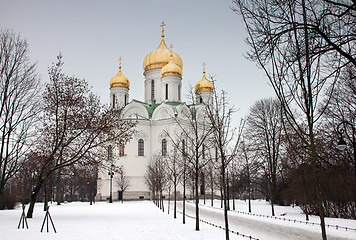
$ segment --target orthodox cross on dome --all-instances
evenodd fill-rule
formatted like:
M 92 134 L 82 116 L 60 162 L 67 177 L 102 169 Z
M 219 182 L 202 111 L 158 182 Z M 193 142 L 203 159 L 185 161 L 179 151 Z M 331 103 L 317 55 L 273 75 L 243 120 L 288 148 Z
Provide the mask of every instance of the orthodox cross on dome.
M 119 70 L 121 70 L 121 65 L 122 59 L 120 55 L 119 60 Z
M 204 61 L 202 65 L 203 67 L 203 74 L 205 74 L 205 69 L 206 63 Z
M 160 26 L 162 27 L 162 39 L 164 36 L 164 26 L 166 26 L 166 24 L 164 22 L 163 20 Z

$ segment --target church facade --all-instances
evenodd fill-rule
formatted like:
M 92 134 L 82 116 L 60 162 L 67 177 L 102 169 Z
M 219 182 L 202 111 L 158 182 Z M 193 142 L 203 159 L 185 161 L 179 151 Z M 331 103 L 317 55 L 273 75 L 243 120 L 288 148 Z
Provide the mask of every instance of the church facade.
M 177 126 L 177 118 L 183 121 L 188 116 L 192 117 L 192 105 L 187 104 L 181 100 L 182 88 L 182 83 L 183 61 L 179 55 L 166 45 L 164 38 L 164 23 L 161 24 L 162 30 L 161 41 L 157 49 L 147 54 L 143 61 L 144 89 L 144 100 L 129 100 L 130 81 L 123 75 L 121 65 L 121 59 L 118 74 L 111 79 L 109 84 L 110 88 L 110 106 L 115 109 L 122 109 L 120 112 L 120 118 L 124 120 L 137 120 L 136 133 L 130 141 L 125 144 L 113 149 L 112 160 L 114 165 L 119 167 L 128 181 L 127 188 L 123 193 L 118 185 L 118 174 L 110 175 L 108 169 L 100 169 L 98 175 L 98 182 L 96 199 L 100 201 L 109 199 L 111 191 L 113 201 L 120 200 L 151 199 L 151 192 L 145 182 L 145 175 L 148 164 L 158 155 L 165 156 L 167 152 L 172 151 L 173 147 L 167 135 L 169 134 L 173 135 L 179 133 L 181 126 Z M 204 103 L 210 104 L 214 87 L 212 83 L 205 78 L 205 66 L 202 79 L 195 84 L 196 103 L 194 105 L 195 112 L 193 116 L 198 117 L 205 112 L 202 107 Z

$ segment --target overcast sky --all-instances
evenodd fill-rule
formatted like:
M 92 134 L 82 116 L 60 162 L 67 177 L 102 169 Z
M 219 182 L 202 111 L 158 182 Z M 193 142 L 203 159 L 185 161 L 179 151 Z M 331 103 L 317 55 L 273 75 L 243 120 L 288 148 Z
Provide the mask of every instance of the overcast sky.
M 237 119 L 245 116 L 255 101 L 262 98 L 275 96 L 263 73 L 255 64 L 244 57 L 248 48 L 245 39 L 247 35 L 240 17 L 230 9 L 232 5 L 231 0 L 150 0 L 102 0 L 98 1 L 78 0 L 62 0 L 58 1 L 46 0 L 0 0 L 0 29 L 8 28 L 21 35 L 30 44 L 30 57 L 32 61 L 37 61 L 42 83 L 48 81 L 47 69 L 55 60 L 59 52 L 63 53 L 64 70 L 66 74 L 86 79 L 104 103 L 109 103 L 109 80 L 118 73 L 118 58 L 122 57 L 122 72 L 130 81 L 130 99 L 144 100 L 144 89 L 143 60 L 146 55 L 157 48 L 161 39 L 161 22 L 165 21 L 165 40 L 168 46 L 173 43 L 173 50 L 179 54 L 183 61 L 183 90 L 192 86 L 202 78 L 202 62 L 206 63 L 207 76 L 214 75 L 217 81 L 217 88 L 226 90 L 231 104 L 241 110 L 234 115 Z

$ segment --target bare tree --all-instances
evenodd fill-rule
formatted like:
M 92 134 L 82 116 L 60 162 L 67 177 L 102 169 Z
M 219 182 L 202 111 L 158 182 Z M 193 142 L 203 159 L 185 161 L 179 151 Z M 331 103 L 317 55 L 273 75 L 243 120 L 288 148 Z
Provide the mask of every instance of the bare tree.
M 176 146 L 178 146 L 177 141 L 184 141 L 184 143 L 181 148 L 176 148 L 181 150 L 184 164 L 183 169 L 183 181 L 185 186 L 188 172 L 193 173 L 194 185 L 194 191 L 193 195 L 195 198 L 195 230 L 199 231 L 199 182 L 201 170 L 207 165 L 210 160 L 209 158 L 205 157 L 205 153 L 209 151 L 209 141 L 208 139 L 212 131 L 211 125 L 208 123 L 208 118 L 205 114 L 205 104 L 196 104 L 196 97 L 192 87 L 189 93 L 188 93 L 190 112 L 182 119 L 175 118 L 178 130 L 176 134 L 170 135 L 170 139 L 176 142 Z M 183 203 L 183 209 L 185 206 Z
M 218 170 L 219 168 L 222 182 L 222 187 L 224 211 L 225 231 L 226 240 L 229 240 L 228 212 L 227 193 L 227 169 L 230 162 L 237 157 L 238 147 L 240 143 L 241 135 L 244 125 L 244 121 L 241 121 L 239 128 L 232 126 L 233 113 L 235 112 L 235 108 L 229 105 L 226 92 L 222 90 L 220 95 L 217 94 L 216 87 L 212 97 L 213 103 L 205 105 L 206 109 L 206 114 L 208 118 L 208 121 L 212 128 L 212 132 L 209 137 L 212 147 L 217 150 L 217 158 Z M 211 79 L 214 85 L 214 78 Z
M 123 197 L 125 190 L 129 187 L 130 183 L 130 177 L 126 175 L 123 168 L 119 168 L 117 172 L 118 174 L 118 178 L 117 176 L 116 181 L 118 188 L 118 190 L 121 191 L 122 195 L 122 203 L 123 201 Z
M 172 144 L 171 152 L 170 150 L 162 161 L 165 161 L 165 164 L 164 164 L 167 177 L 172 184 L 173 185 L 174 203 L 174 218 L 176 218 L 177 206 L 177 187 L 180 182 L 182 175 L 183 169 L 182 158 L 179 149 L 182 145 L 178 143 L 175 143 L 178 145 Z
M 62 56 L 58 55 L 58 60 L 49 70 L 50 81 L 46 86 L 43 95 L 43 106 L 39 130 L 42 136 L 37 145 L 37 151 L 42 160 L 34 189 L 31 196 L 31 203 L 27 213 L 27 217 L 31 218 L 38 193 L 48 177 L 52 175 L 57 170 L 74 164 L 81 161 L 91 162 L 97 164 L 101 159 L 98 158 L 100 147 L 107 143 L 113 144 L 117 144 L 121 141 L 125 142 L 129 140 L 134 132 L 134 128 L 135 123 L 127 121 L 120 121 L 116 113 L 101 104 L 98 98 L 93 94 L 85 81 L 74 77 L 69 77 L 62 73 Z
M 242 178 L 241 181 L 242 181 L 245 186 L 246 184 L 248 199 L 248 211 L 251 212 L 251 194 L 252 190 L 251 186 L 253 182 L 255 182 L 261 165 L 258 160 L 259 157 L 253 149 L 254 149 L 254 143 L 249 142 L 249 137 L 244 137 L 240 147 L 239 156 L 240 161 L 239 163 L 241 168 L 242 168 L 240 173 Z M 249 136 L 249 132 L 248 128 L 245 128 L 245 135 Z
M 28 55 L 29 53 L 29 47 L 26 41 L 22 40 L 20 36 L 9 30 L 0 30 L 0 125 L 0 198 L 2 195 L 6 184 L 9 179 L 13 177 L 25 161 L 27 155 L 32 148 L 32 144 L 35 131 L 34 126 L 37 120 L 36 116 L 38 112 L 38 105 L 39 80 L 36 73 L 36 64 L 30 62 Z
M 256 146 L 249 151 L 255 151 L 255 153 L 261 160 L 263 164 L 268 181 L 268 189 L 273 217 L 275 215 L 273 206 L 277 201 L 277 177 L 281 162 L 280 159 L 280 154 L 282 146 L 282 136 L 283 132 L 282 115 L 282 108 L 278 99 L 268 98 L 270 99 L 263 99 L 258 101 L 250 108 L 250 112 L 247 118 L 247 127 L 249 134 L 249 138 L 251 142 L 250 146 Z
M 167 181 L 168 179 L 167 174 L 165 170 L 165 163 L 163 160 L 162 156 L 158 155 L 155 155 L 152 160 L 149 164 L 146 171 L 145 180 L 146 185 L 148 186 L 151 191 L 153 196 L 153 200 L 154 200 L 157 206 L 159 206 L 164 212 L 163 196 L 163 192 L 167 185 Z

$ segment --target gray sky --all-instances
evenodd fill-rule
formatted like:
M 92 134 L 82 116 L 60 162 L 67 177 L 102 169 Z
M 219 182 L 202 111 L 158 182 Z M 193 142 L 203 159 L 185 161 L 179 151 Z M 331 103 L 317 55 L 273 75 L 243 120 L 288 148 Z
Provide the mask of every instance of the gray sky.
M 118 71 L 118 58 L 122 57 L 122 72 L 130 81 L 130 99 L 144 100 L 144 89 L 143 60 L 146 55 L 157 48 L 161 39 L 161 22 L 165 20 L 165 40 L 168 46 L 173 43 L 173 50 L 179 54 L 183 61 L 183 90 L 192 86 L 202 78 L 202 63 L 206 62 L 207 75 L 214 75 L 217 81 L 217 88 L 226 90 L 231 104 L 241 110 L 234 115 L 237 119 L 246 115 L 249 109 L 256 100 L 266 97 L 275 96 L 263 73 L 255 64 L 244 57 L 248 47 L 244 40 L 247 36 L 241 17 L 237 15 L 230 9 L 232 5 L 231 0 L 150 0 L 102 0 L 98 1 L 78 0 L 63 0 L 59 1 L 45 0 L 0 0 L 0 28 L 10 28 L 27 40 L 30 46 L 30 57 L 32 61 L 37 61 L 42 83 L 48 80 L 47 68 L 55 61 L 59 52 L 63 53 L 64 70 L 66 74 L 86 79 L 104 103 L 109 103 L 109 81 Z

